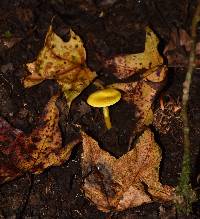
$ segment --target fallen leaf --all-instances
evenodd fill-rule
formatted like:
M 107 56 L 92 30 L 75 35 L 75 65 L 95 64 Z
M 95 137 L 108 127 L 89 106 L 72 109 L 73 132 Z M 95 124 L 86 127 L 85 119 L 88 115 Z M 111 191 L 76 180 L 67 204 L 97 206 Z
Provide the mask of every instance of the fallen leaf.
M 76 98 L 92 81 L 96 77 L 96 73 L 91 71 L 86 64 L 86 52 L 84 48 L 82 40 L 70 29 L 70 38 L 68 42 L 64 42 L 59 36 L 54 33 L 51 25 L 46 36 L 45 43 L 43 48 L 39 54 L 36 61 L 31 63 L 27 64 L 28 69 L 32 75 L 27 76 L 24 81 L 24 87 L 30 87 L 40 83 L 46 79 L 55 79 L 60 85 L 64 93 L 68 103 L 69 107 L 72 101 L 72 100 Z
M 95 204 L 99 210 L 106 212 L 113 210 L 118 211 L 148 203 L 154 200 L 163 201 L 168 201 L 172 199 L 174 189 L 171 186 L 163 185 L 159 182 L 159 167 L 161 159 L 161 152 L 159 146 L 155 143 L 153 134 L 150 130 L 146 130 L 139 138 L 134 148 L 126 154 L 117 159 L 105 151 L 100 148 L 97 142 L 86 134 L 82 133 L 83 144 L 82 165 L 83 176 L 84 180 L 83 189 L 85 196 Z
M 189 53 L 191 49 L 191 38 L 189 34 L 183 29 L 180 29 L 174 28 L 170 34 L 170 38 L 169 41 L 165 47 L 163 53 L 166 57 L 168 61 L 168 66 L 171 67 L 179 67 L 177 66 L 187 67 L 189 58 Z M 196 66 L 200 66 L 200 60 L 198 56 L 200 53 L 199 46 L 200 48 L 200 44 L 199 41 L 196 45 Z
M 38 127 L 33 130 L 31 134 L 27 135 L 20 130 L 13 127 L 7 122 L 2 118 L 0 118 L 0 160 L 0 183 L 3 183 L 9 180 L 13 179 L 17 176 L 21 175 L 27 171 L 36 174 L 41 173 L 45 169 L 51 166 L 57 166 L 61 164 L 66 161 L 69 157 L 72 149 L 80 140 L 76 139 L 70 143 L 62 147 L 62 141 L 61 132 L 59 128 L 58 122 L 59 118 L 59 112 L 55 104 L 57 96 L 53 96 L 45 108 L 44 112 L 39 121 Z
M 182 29 L 180 29 L 174 28 L 170 34 L 170 39 L 166 46 L 165 47 L 163 53 L 166 57 L 170 66 L 172 65 L 177 66 L 184 64 L 185 65 L 188 61 L 188 52 L 190 51 L 191 47 L 191 41 L 190 37 L 186 31 Z
M 175 30 L 174 28 L 170 34 L 170 39 L 163 52 L 163 54 L 165 54 L 169 51 L 171 51 L 176 49 L 180 50 L 180 47 L 184 47 L 185 49 L 185 51 L 189 52 L 191 48 L 191 39 L 188 33 L 183 29 L 179 29 L 175 28 Z
M 136 73 L 140 70 L 146 70 L 157 67 L 163 64 L 163 60 L 159 53 L 157 48 L 159 41 L 157 37 L 153 31 L 148 27 L 146 29 L 146 33 L 145 50 L 144 52 L 136 54 L 130 54 L 117 56 L 113 58 L 106 61 L 106 66 L 112 66 L 114 67 L 114 71 L 113 73 L 117 78 L 122 79 L 126 78 Z
M 136 82 L 124 83 L 118 83 L 109 85 L 109 87 L 115 88 L 123 91 L 122 95 L 122 99 L 123 99 L 127 102 L 133 105 L 136 110 L 135 113 L 135 117 L 137 118 L 137 122 L 135 132 L 139 132 L 144 129 L 145 126 L 147 126 L 153 122 L 153 117 L 152 106 L 155 98 L 157 94 L 160 90 L 163 87 L 167 72 L 167 67 L 165 66 L 161 66 L 163 67 L 148 70 L 148 73 L 146 77 L 141 80 Z

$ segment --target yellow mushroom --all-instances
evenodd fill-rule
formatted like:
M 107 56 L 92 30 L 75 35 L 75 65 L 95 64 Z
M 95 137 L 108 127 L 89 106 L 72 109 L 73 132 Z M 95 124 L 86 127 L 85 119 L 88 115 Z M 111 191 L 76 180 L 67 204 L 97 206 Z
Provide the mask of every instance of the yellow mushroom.
M 93 93 L 88 97 L 87 102 L 90 106 L 97 107 L 102 107 L 103 109 L 103 113 L 106 126 L 109 130 L 112 127 L 110 119 L 108 106 L 109 106 L 113 105 L 119 101 L 121 97 L 121 93 L 117 90 L 112 88 L 104 88 L 106 89 L 99 90 Z

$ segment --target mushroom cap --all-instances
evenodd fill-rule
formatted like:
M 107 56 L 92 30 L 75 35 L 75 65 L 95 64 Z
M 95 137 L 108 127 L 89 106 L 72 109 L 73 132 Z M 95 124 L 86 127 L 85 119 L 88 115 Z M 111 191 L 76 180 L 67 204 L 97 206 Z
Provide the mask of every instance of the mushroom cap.
M 121 96 L 121 94 L 118 90 L 111 88 L 104 88 L 106 89 L 99 90 L 93 93 L 88 97 L 87 102 L 90 106 L 97 107 L 105 107 L 113 105 L 120 100 Z

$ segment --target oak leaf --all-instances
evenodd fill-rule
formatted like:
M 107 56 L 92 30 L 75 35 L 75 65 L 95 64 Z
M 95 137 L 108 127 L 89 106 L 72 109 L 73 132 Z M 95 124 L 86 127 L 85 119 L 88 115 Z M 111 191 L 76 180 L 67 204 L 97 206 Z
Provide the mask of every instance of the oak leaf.
M 61 164 L 66 161 L 69 157 L 72 149 L 80 140 L 76 139 L 64 146 L 62 146 L 62 141 L 61 132 L 58 124 L 59 118 L 59 113 L 58 109 L 55 104 L 57 96 L 53 96 L 50 100 L 45 108 L 44 112 L 40 119 L 37 127 L 28 135 L 20 130 L 13 127 L 7 122 L 2 118 L 0 118 L 0 183 L 3 183 L 23 174 L 28 171 L 29 172 L 37 174 L 42 172 L 45 169 L 51 166 L 57 166 Z
M 68 42 L 64 42 L 59 36 L 54 33 L 51 25 L 47 33 L 43 49 L 40 52 L 36 60 L 36 61 L 27 64 L 27 67 L 31 74 L 24 79 L 24 87 L 30 87 L 40 83 L 46 79 L 55 79 L 60 85 L 64 93 L 67 101 L 69 107 L 72 101 L 72 100 L 76 98 L 92 81 L 96 77 L 96 73 L 91 71 L 86 64 L 86 52 L 82 41 L 80 37 L 70 30 L 70 38 Z
M 163 59 L 159 53 L 157 48 L 159 41 L 159 40 L 153 31 L 148 27 L 146 29 L 146 33 L 145 50 L 144 52 L 136 54 L 132 54 L 120 55 L 107 60 L 106 62 L 106 66 L 110 66 L 114 67 L 114 71 L 113 73 L 117 78 L 122 79 L 126 78 L 136 73 L 141 70 L 146 70 L 160 66 L 163 64 Z
M 113 210 L 120 211 L 147 203 L 154 201 L 152 200 L 164 201 L 168 201 L 172 199 L 174 190 L 171 186 L 163 185 L 159 182 L 159 167 L 161 159 L 161 152 L 159 146 L 155 143 L 153 134 L 150 130 L 146 130 L 139 138 L 134 148 L 118 159 L 114 157 L 107 152 L 101 149 L 95 140 L 84 133 L 82 133 L 83 145 L 82 164 L 82 168 L 84 180 L 83 189 L 85 196 L 95 204 L 99 210 L 106 212 Z

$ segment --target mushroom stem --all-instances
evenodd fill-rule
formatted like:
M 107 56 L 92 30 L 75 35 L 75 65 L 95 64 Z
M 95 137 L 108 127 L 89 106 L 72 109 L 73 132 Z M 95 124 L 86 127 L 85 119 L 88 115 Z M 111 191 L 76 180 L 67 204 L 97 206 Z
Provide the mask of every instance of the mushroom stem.
M 105 123 L 107 128 L 110 129 L 112 127 L 109 114 L 109 110 L 108 107 L 103 107 L 103 112 Z

